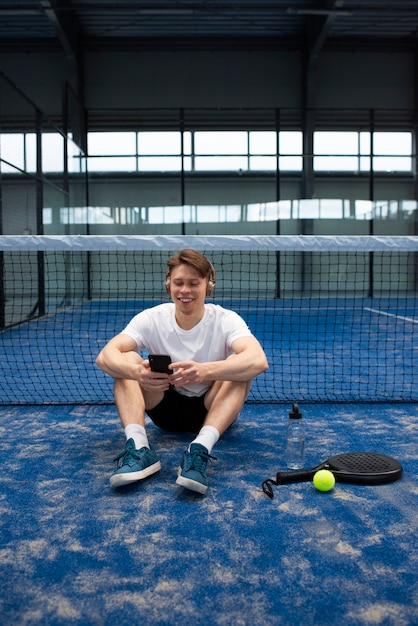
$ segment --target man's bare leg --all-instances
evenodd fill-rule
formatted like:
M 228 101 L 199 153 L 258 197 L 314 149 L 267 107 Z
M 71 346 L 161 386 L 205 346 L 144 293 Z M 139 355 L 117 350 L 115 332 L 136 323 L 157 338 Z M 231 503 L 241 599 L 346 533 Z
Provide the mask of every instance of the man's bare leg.
M 221 435 L 235 422 L 242 408 L 251 386 L 251 381 L 240 382 L 220 381 L 215 383 L 206 395 L 205 402 L 208 412 L 203 425 L 197 436 L 191 443 L 188 450 L 184 452 L 181 464 L 178 473 L 177 484 L 202 494 L 206 493 L 208 484 L 206 474 L 206 467 L 209 460 L 211 451 Z

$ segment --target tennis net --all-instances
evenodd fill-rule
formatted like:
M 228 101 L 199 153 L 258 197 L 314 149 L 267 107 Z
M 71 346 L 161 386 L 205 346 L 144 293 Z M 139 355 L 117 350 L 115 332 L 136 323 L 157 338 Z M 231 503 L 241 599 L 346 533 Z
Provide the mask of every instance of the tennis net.
M 142 309 L 170 300 L 164 289 L 165 263 L 172 253 L 189 246 L 201 251 L 211 260 L 217 271 L 216 289 L 210 300 L 240 313 L 264 348 L 269 362 L 269 370 L 254 380 L 248 401 L 262 403 L 291 402 L 418 402 L 418 388 L 414 376 L 418 362 L 418 237 L 319 236 L 0 236 L 0 347 L 2 355 L 0 378 L 0 404 L 50 404 L 113 403 L 112 380 L 95 366 L 96 355 L 110 338 L 121 331 L 129 320 Z

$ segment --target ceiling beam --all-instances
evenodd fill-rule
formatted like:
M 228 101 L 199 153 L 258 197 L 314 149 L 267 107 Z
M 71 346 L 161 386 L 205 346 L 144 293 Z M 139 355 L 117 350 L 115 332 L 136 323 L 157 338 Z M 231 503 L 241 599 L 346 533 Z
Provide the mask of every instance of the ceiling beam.
M 87 140 L 84 104 L 84 69 L 83 52 L 80 45 L 79 28 L 76 17 L 61 0 L 40 0 L 41 5 L 50 22 L 54 27 L 59 41 L 68 59 L 69 75 L 69 89 L 65 88 L 63 118 L 67 133 L 70 129 L 73 134 L 73 139 L 82 150 L 86 153 L 87 145 Z
M 78 50 L 78 45 L 79 31 L 77 22 L 73 13 L 68 11 L 68 6 L 64 6 L 62 0 L 41 0 L 40 3 L 44 11 L 50 22 L 54 27 L 61 45 L 69 58 L 76 58 Z
M 321 4 L 321 8 L 316 10 L 314 14 L 310 14 L 307 24 L 306 37 L 306 47 L 304 59 L 304 69 L 302 75 L 302 82 L 301 91 L 302 95 L 303 119 L 303 155 L 303 171 L 301 192 L 303 198 L 311 198 L 314 188 L 313 151 L 313 142 L 315 119 L 314 111 L 315 107 L 317 71 L 318 58 L 337 15 L 336 10 L 340 10 L 344 3 L 343 0 L 325 0 Z
M 344 0 L 333 0 L 331 1 L 325 0 L 324 7 L 311 14 L 307 26 L 308 48 L 309 62 L 314 62 L 318 57 L 323 47 L 327 37 L 337 17 L 346 14 L 340 10 L 344 4 Z

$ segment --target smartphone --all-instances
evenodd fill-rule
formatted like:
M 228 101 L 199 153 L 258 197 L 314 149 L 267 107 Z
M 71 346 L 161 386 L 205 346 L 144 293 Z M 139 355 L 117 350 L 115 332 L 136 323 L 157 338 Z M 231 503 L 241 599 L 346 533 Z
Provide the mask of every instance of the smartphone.
M 151 370 L 154 372 L 170 374 L 173 374 L 173 370 L 167 368 L 170 363 L 171 363 L 171 359 L 169 355 L 149 354 L 148 358 L 149 360 Z

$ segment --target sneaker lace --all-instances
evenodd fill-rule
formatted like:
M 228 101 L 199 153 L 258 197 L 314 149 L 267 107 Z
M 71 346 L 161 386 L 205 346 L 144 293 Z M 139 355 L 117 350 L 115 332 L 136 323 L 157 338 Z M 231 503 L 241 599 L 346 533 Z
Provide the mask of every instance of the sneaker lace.
M 117 464 L 118 469 L 124 465 L 129 465 L 135 460 L 141 460 L 141 455 L 138 450 L 134 449 L 125 449 L 116 456 L 114 460 Z
M 211 460 L 217 460 L 217 458 L 211 455 L 203 450 L 190 453 L 190 452 L 186 455 L 185 464 L 185 470 L 188 471 L 192 469 L 197 471 L 202 474 L 204 473 L 207 463 Z

